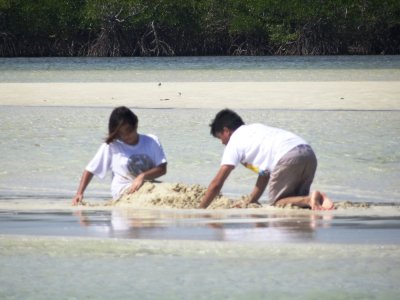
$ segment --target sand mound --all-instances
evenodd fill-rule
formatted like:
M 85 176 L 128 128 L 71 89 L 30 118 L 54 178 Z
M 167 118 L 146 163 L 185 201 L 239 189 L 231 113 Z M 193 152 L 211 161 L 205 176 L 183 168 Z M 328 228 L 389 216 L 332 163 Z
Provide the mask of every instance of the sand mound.
M 196 184 L 194 185 L 187 185 L 180 183 L 157 183 L 145 182 L 141 188 L 136 192 L 132 194 L 125 194 L 121 196 L 121 198 L 112 202 L 113 206 L 140 208 L 172 208 L 193 209 L 198 208 L 201 200 L 208 188 Z M 211 209 L 222 209 L 233 208 L 239 205 L 242 208 L 255 208 L 260 206 L 256 204 L 246 204 L 244 198 L 235 201 L 219 194 L 213 201 L 208 208 Z

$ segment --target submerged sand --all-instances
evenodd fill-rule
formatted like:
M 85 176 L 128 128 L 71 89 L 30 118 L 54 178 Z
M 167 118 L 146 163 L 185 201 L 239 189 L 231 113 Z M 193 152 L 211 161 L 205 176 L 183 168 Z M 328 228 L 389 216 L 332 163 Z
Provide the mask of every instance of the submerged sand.
M 111 206 L 137 208 L 167 208 L 190 209 L 194 209 L 198 208 L 207 188 L 198 184 L 188 185 L 181 183 L 159 183 L 145 182 L 143 186 L 135 193 L 129 194 L 125 193 L 120 199 L 111 202 Z M 211 209 L 247 208 L 256 208 L 262 206 L 255 204 L 247 204 L 245 201 L 246 197 L 244 195 L 241 199 L 237 200 L 230 199 L 220 194 L 213 201 L 208 208 Z
M 0 105 L 41 106 L 104 106 L 111 107 L 122 105 L 132 107 L 155 108 L 211 108 L 216 110 L 227 107 L 235 109 L 241 108 L 260 109 L 293 109 L 372 110 L 400 110 L 400 86 L 397 81 L 336 81 L 318 82 L 167 82 L 162 84 L 147 82 L 142 83 L 132 82 L 92 82 L 6 83 L 0 83 Z M 130 195 L 125 195 L 117 201 L 112 203 L 113 206 L 147 208 L 197 208 L 207 188 L 197 185 L 186 185 L 179 183 L 165 183 L 161 184 L 147 183 L 137 192 Z M 239 201 L 242 207 L 246 207 L 243 199 L 233 200 L 221 195 L 210 205 L 211 209 L 236 207 Z M 342 203 L 336 208 L 349 208 L 354 207 L 354 203 Z

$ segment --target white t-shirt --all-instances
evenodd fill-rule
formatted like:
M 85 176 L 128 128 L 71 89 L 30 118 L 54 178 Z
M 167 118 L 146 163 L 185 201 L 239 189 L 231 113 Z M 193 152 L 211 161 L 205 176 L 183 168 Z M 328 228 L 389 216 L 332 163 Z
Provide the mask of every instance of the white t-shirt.
M 139 134 L 139 142 L 135 145 L 129 145 L 120 140 L 116 140 L 109 144 L 103 143 L 94 157 L 89 163 L 86 168 L 86 170 L 103 179 L 110 169 L 112 173 L 112 177 L 111 191 L 113 199 L 118 199 L 124 190 L 129 187 L 133 180 L 138 174 L 167 162 L 163 149 L 156 136 Z
M 221 165 L 232 165 L 236 167 L 240 162 L 246 167 L 258 173 L 262 170 L 272 172 L 280 158 L 296 146 L 308 143 L 293 133 L 277 128 L 271 127 L 261 124 L 251 124 L 249 125 L 243 125 L 234 131 L 224 151 L 221 163 Z

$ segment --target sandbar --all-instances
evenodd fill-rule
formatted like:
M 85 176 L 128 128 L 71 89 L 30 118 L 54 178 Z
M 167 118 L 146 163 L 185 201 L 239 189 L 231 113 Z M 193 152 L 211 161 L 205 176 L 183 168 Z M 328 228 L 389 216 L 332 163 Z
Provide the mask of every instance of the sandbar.
M 88 106 L 113 107 L 121 105 L 139 108 L 208 108 L 219 109 L 228 107 L 234 109 L 296 109 L 319 110 L 400 110 L 400 84 L 396 81 L 324 81 L 318 82 L 300 81 L 298 82 L 146 82 L 70 82 L 30 83 L 0 83 L 0 105 L 25 106 Z

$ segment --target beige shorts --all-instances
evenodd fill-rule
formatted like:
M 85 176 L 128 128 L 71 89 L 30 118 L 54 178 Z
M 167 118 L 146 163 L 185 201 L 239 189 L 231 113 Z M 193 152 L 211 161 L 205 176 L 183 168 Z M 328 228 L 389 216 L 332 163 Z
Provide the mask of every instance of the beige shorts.
M 317 160 L 314 152 L 309 145 L 299 145 L 294 148 L 284 155 L 278 162 L 271 174 L 268 185 L 269 195 L 269 201 L 273 204 L 278 200 L 288 197 L 299 196 L 307 196 L 310 192 L 310 188 L 314 178 L 317 166 Z

